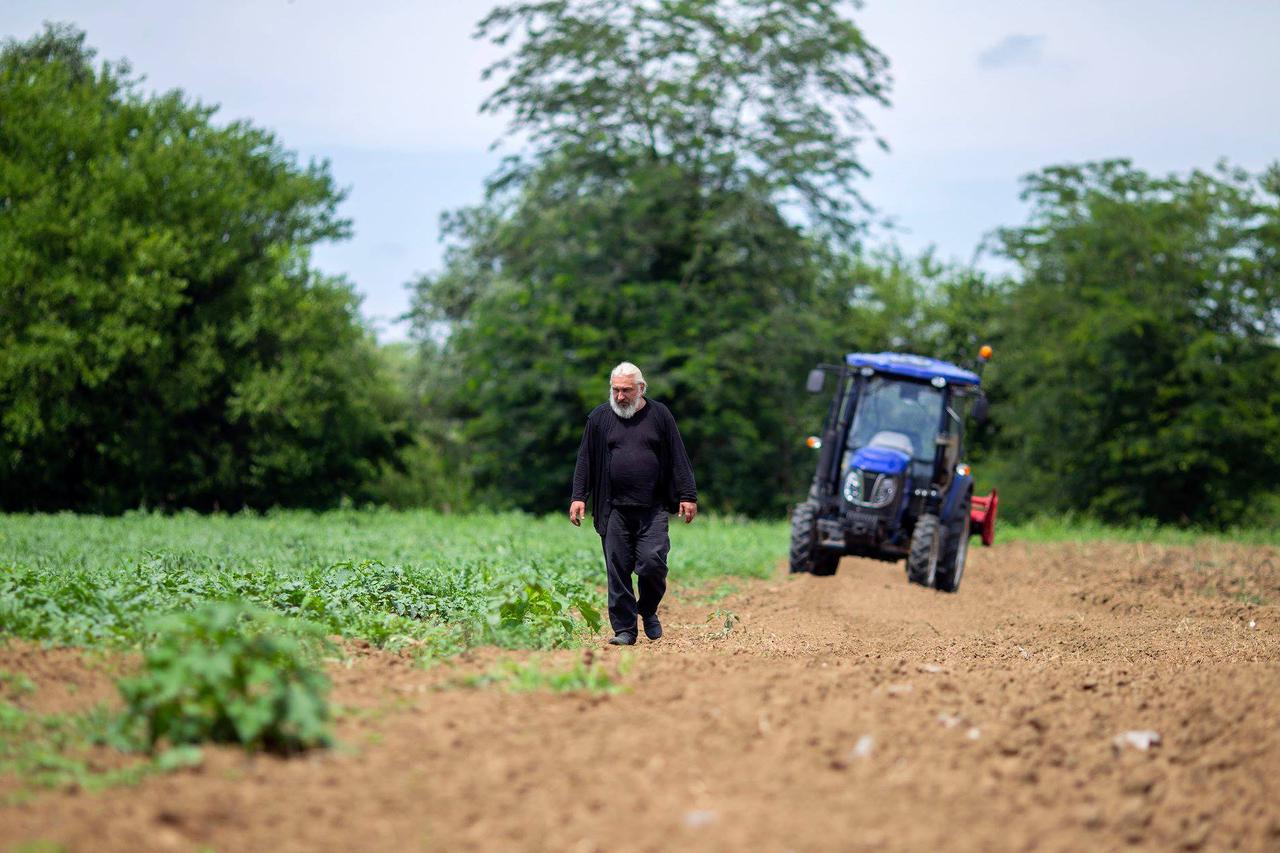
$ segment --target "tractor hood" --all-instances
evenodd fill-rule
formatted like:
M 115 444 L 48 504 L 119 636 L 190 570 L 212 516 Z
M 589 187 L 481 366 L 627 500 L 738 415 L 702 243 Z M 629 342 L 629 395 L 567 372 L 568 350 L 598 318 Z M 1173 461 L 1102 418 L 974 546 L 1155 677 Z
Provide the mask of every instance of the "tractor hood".
M 900 474 L 906 470 L 911 460 L 909 455 L 899 450 L 878 446 L 868 446 L 858 449 L 854 454 L 850 463 L 851 467 L 856 467 L 868 473 L 892 475 Z

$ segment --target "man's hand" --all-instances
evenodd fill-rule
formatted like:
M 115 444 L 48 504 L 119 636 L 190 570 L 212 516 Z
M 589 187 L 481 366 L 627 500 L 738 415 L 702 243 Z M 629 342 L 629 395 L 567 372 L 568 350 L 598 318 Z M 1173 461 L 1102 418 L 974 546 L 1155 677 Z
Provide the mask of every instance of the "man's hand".
M 688 524 L 692 522 L 698 511 L 697 504 L 693 502 L 679 502 L 678 515 Z
M 576 526 L 580 526 L 582 520 L 585 515 L 585 502 L 581 501 L 574 501 L 570 503 L 569 512 L 569 520 Z

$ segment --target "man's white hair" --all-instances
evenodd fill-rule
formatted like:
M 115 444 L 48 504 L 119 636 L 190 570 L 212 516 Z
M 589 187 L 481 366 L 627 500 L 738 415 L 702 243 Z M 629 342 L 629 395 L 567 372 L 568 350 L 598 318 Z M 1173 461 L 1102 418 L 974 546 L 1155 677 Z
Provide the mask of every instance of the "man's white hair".
M 620 376 L 633 376 L 637 385 L 643 387 L 647 387 L 642 373 L 638 367 L 632 363 L 624 361 L 612 369 L 610 376 L 610 381 Z

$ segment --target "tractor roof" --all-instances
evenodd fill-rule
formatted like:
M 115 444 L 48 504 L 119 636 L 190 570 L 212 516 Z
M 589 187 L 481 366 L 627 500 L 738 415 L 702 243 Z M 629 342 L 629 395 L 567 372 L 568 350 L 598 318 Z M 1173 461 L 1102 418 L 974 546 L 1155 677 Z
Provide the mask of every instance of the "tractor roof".
M 883 352 L 881 353 L 849 353 L 845 358 L 848 365 L 852 367 L 870 367 L 879 372 L 910 378 L 929 380 L 940 376 L 950 384 L 977 385 L 981 382 L 977 374 L 945 361 L 921 356 L 899 353 Z

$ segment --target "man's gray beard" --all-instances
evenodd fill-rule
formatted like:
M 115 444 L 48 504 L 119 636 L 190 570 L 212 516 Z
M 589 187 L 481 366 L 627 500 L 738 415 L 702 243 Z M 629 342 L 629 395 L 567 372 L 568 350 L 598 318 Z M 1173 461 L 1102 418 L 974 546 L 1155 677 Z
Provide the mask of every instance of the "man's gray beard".
M 637 398 L 634 402 L 627 406 L 621 406 L 611 394 L 609 397 L 609 403 L 614 413 L 621 418 L 628 419 L 637 413 L 640 398 Z

